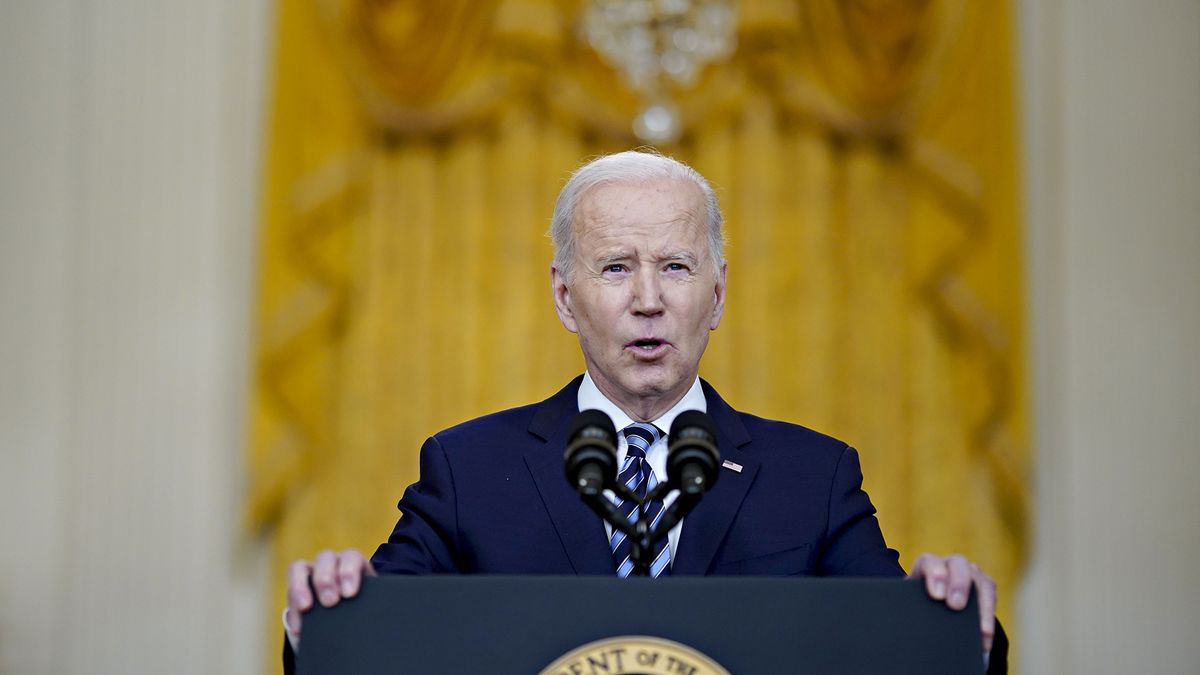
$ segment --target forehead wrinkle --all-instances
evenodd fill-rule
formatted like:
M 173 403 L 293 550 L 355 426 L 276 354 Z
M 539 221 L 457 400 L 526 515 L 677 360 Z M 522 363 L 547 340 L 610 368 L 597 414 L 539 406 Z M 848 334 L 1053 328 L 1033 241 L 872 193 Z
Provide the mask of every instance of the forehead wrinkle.
M 688 248 L 668 250 L 664 246 L 679 246 L 679 240 L 669 243 L 660 241 L 683 229 L 692 231 L 687 234 L 699 237 L 693 244 L 702 248 L 706 245 L 706 225 L 702 215 L 708 213 L 699 190 L 693 184 L 670 182 L 648 185 L 625 185 L 618 183 L 599 186 L 588 192 L 581 200 L 572 226 L 576 243 L 575 258 L 585 263 L 615 262 L 649 256 L 656 261 L 674 259 L 698 261 L 701 256 Z M 647 215 L 640 207 L 646 196 L 633 197 L 627 193 L 616 199 L 600 198 L 597 193 L 620 187 L 649 190 L 655 194 L 652 198 L 664 200 L 658 212 Z
M 636 207 L 641 200 L 626 198 L 617 204 L 612 201 L 597 199 L 596 194 L 616 188 L 628 188 L 653 192 L 657 199 L 663 199 L 668 203 L 663 207 L 672 209 L 676 215 L 662 223 L 666 225 L 681 221 L 702 224 L 707 221 L 707 207 L 702 193 L 698 187 L 690 182 L 667 179 L 642 183 L 634 181 L 605 183 L 594 187 L 582 195 L 576 209 L 575 228 L 584 221 L 603 220 L 595 212 L 599 210 L 615 224 L 621 224 L 625 221 L 624 214 L 632 207 Z M 639 224 L 636 220 L 631 224 Z
M 577 240 L 590 239 L 595 240 L 602 249 L 607 241 L 615 239 L 619 241 L 609 246 L 610 250 L 630 247 L 629 240 L 647 239 L 652 240 L 669 236 L 678 229 L 692 229 L 703 236 L 701 224 L 686 215 L 681 215 L 659 222 L 634 221 L 617 218 L 589 217 L 581 219 L 576 227 Z M 633 237 L 628 236 L 632 230 Z
M 657 221 L 649 221 L 642 219 L 627 218 L 623 213 L 588 213 L 578 220 L 576 227 L 576 235 L 581 238 L 585 236 L 598 237 L 602 239 L 620 237 L 623 230 L 632 229 L 641 231 L 648 225 L 654 228 L 648 233 L 652 235 L 663 235 L 675 228 L 682 227 L 698 227 L 700 222 L 695 219 L 694 214 L 685 212 L 668 219 Z M 604 231 L 598 235 L 598 230 Z

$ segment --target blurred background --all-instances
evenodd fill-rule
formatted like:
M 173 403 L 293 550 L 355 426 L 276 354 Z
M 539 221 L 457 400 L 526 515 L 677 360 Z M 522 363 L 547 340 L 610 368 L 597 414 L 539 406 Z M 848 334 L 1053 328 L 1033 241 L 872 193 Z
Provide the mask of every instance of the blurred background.
M 552 316 L 546 231 L 555 194 L 571 170 L 595 154 L 648 145 L 691 163 L 715 183 L 729 222 L 730 305 L 700 370 L 735 407 L 831 432 L 858 447 L 886 536 L 907 566 L 921 550 L 966 552 L 1002 583 L 1000 615 L 1013 636 L 1016 667 L 1024 673 L 1194 672 L 1200 597 L 1197 572 L 1200 446 L 1190 424 L 1200 411 L 1200 9 L 1197 1 L 739 0 L 445 0 L 220 0 L 180 3 L 15 0 L 0 27 L 0 658 L 1 673 L 276 672 L 285 563 L 326 546 L 372 548 L 388 534 L 423 437 L 471 416 L 544 398 L 583 369 L 576 342 Z

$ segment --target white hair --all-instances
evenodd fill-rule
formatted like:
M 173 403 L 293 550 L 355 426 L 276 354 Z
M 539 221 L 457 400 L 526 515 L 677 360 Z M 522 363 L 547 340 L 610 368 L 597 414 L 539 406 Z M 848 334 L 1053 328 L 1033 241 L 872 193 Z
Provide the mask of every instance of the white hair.
M 572 278 L 575 252 L 575 241 L 573 223 L 579 205 L 586 194 L 597 187 L 614 184 L 642 184 L 662 180 L 688 181 L 697 186 L 704 196 L 711 261 L 718 270 L 724 262 L 723 217 L 714 190 L 706 179 L 690 166 L 667 156 L 651 152 L 627 151 L 597 157 L 575 171 L 559 193 L 553 213 L 550 229 L 555 251 L 553 264 L 568 282 Z

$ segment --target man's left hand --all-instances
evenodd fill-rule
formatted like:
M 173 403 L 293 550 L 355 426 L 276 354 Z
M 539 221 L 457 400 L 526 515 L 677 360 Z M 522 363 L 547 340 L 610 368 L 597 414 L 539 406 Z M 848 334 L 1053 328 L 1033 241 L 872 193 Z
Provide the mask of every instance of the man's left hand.
M 908 578 L 913 579 L 924 578 L 927 592 L 932 599 L 944 601 L 949 608 L 958 611 L 966 607 L 972 584 L 976 587 L 980 619 L 980 629 L 984 651 L 989 653 L 992 647 L 995 634 L 996 585 L 992 578 L 982 571 L 976 564 L 958 554 L 943 557 L 927 553 L 917 559 Z

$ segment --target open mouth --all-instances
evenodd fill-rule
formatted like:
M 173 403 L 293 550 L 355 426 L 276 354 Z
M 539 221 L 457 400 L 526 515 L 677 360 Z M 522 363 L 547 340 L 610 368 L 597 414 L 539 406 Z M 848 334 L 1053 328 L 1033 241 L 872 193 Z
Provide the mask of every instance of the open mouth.
M 655 354 L 662 350 L 666 347 L 667 343 L 662 340 L 654 338 L 642 338 L 629 342 L 626 346 L 631 349 L 636 353 L 651 355 Z

